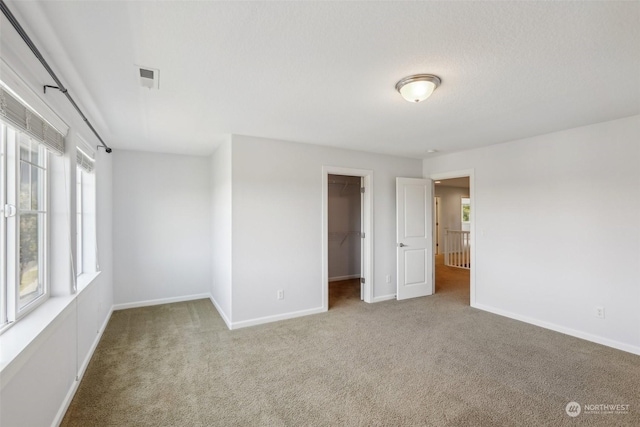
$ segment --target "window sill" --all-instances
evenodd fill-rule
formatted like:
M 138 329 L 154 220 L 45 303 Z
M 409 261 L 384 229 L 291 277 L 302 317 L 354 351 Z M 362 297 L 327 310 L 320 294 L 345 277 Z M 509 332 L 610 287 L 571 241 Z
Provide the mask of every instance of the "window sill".
M 32 344 L 41 339 L 45 339 L 54 329 L 49 328 L 64 319 L 69 312 L 67 309 L 80 294 L 85 289 L 93 282 L 100 272 L 79 275 L 77 282 L 78 291 L 73 295 L 50 297 L 36 309 L 6 329 L 0 336 L 0 373 L 3 377 L 2 382 L 6 383 L 12 375 L 7 375 L 8 367 L 13 365 L 20 356 L 36 349 Z
M 77 294 L 79 294 L 91 284 L 94 280 L 100 273 L 100 271 L 96 272 L 90 273 L 84 273 L 78 276 L 76 280 Z

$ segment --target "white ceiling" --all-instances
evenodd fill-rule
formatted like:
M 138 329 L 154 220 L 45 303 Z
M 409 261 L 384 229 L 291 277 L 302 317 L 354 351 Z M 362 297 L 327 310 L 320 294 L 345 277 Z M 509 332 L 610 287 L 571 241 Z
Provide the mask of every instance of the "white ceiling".
M 192 154 L 209 154 L 227 134 L 240 134 L 414 157 L 426 157 L 426 149 L 436 149 L 441 153 L 474 148 L 640 113 L 640 2 L 298 2 L 36 1 L 7 3 L 87 113 L 108 144 L 116 148 Z M 419 104 L 406 103 L 393 88 L 398 79 L 414 73 L 431 73 L 440 76 L 443 83 L 429 100 Z M 139 86 L 134 64 L 160 69 L 160 90 L 154 92 Z

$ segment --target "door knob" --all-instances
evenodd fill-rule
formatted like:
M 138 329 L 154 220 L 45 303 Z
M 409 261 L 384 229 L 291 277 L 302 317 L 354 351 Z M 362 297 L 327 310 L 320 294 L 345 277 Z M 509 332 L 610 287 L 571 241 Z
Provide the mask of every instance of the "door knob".
M 400 243 L 399 242 L 398 247 L 405 247 L 406 245 L 402 243 Z

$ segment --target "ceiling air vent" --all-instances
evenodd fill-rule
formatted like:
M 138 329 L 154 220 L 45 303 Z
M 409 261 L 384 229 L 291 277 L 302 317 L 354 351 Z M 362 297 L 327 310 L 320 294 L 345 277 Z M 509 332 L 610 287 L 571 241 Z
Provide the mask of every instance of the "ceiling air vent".
M 138 76 L 141 86 L 150 89 L 159 89 L 159 71 L 160 70 L 148 67 L 136 66 L 138 72 Z

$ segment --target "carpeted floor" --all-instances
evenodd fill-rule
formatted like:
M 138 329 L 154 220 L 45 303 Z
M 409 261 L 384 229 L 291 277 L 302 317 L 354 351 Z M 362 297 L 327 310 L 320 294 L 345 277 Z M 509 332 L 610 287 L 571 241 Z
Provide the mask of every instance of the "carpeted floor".
M 487 426 L 640 425 L 640 357 L 471 308 L 469 304 L 468 271 L 438 265 L 435 296 L 370 304 L 359 301 L 359 285 L 331 291 L 330 312 L 229 332 L 208 299 L 114 312 L 63 422 L 63 426 Z M 586 405 L 629 404 L 628 414 L 585 414 Z M 564 410 L 571 400 L 582 404 L 582 413 L 573 419 Z

